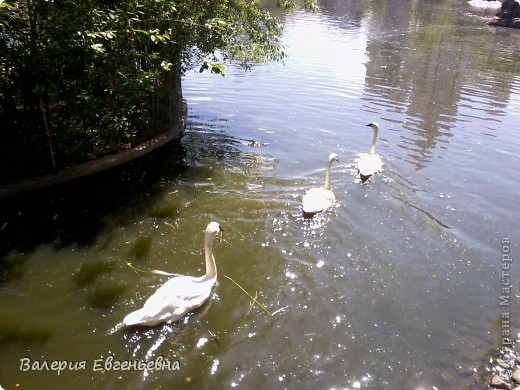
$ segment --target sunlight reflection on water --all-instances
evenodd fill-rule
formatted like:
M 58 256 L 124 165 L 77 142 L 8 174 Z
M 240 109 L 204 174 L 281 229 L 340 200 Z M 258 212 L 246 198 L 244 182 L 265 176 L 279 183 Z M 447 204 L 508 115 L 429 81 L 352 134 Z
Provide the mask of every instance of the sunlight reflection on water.
M 0 361 L 13 376 L 4 385 L 55 387 L 56 376 L 19 373 L 17 356 L 24 354 L 47 359 L 94 359 L 104 356 L 148 361 L 158 356 L 180 360 L 182 372 L 67 372 L 59 376 L 67 388 L 84 382 L 95 388 L 125 387 L 268 388 L 463 388 L 479 381 L 473 373 L 487 364 L 484 353 L 496 347 L 497 240 L 503 235 L 514 236 L 520 229 L 512 214 L 516 208 L 518 151 L 520 142 L 513 134 L 520 112 L 520 81 L 509 61 L 515 47 L 508 35 L 493 34 L 469 17 L 464 3 L 394 2 L 392 7 L 381 8 L 362 2 L 323 2 L 322 12 L 311 15 L 297 13 L 287 17 L 285 41 L 290 55 L 285 65 L 269 64 L 244 74 L 231 66 L 225 78 L 188 73 L 183 82 L 190 109 L 188 127 L 180 145 L 165 150 L 146 161 L 86 183 L 79 190 L 58 188 L 42 195 L 45 201 L 7 207 L 0 230 L 7 238 L 0 275 L 2 351 Z M 167 278 L 136 271 L 128 266 L 189 274 L 203 273 L 202 230 L 209 220 L 218 220 L 225 229 L 224 241 L 214 246 L 219 275 L 230 276 L 273 315 L 269 315 L 228 279 L 221 276 L 211 299 L 203 308 L 175 324 L 145 329 L 120 327 L 124 315 L 140 304 Z M 302 216 L 301 199 L 307 189 L 323 184 L 323 158 L 335 150 L 342 162 L 332 169 L 331 178 L 336 200 L 334 207 L 309 219 Z M 371 140 L 363 126 L 375 119 L 382 125 L 377 149 L 384 159 L 384 170 L 362 186 L 355 168 L 355 156 L 367 150 Z M 467 16 L 465 26 L 453 22 L 459 13 Z M 520 268 L 512 271 L 518 280 Z

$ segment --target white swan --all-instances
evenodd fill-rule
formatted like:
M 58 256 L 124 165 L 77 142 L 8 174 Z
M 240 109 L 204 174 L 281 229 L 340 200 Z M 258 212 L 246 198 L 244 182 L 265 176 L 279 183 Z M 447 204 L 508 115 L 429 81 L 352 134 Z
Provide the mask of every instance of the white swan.
M 170 323 L 177 321 L 189 312 L 201 306 L 209 297 L 213 287 L 217 280 L 217 270 L 215 261 L 212 251 L 212 241 L 215 235 L 223 230 L 217 222 L 210 222 L 206 228 L 204 238 L 206 269 L 206 275 L 198 277 L 190 276 L 177 276 L 172 278 L 165 283 L 151 296 L 147 300 L 142 308 L 129 314 L 124 318 L 123 323 L 127 326 L 134 325 L 153 326 L 163 322 Z
M 493 1 L 494 0 L 471 0 L 467 3 L 472 6 L 476 8 L 485 9 L 500 9 L 502 5 L 502 2 L 497 0 Z
M 335 153 L 331 153 L 329 156 L 326 169 L 325 186 L 318 188 L 313 188 L 307 191 L 302 200 L 303 210 L 304 214 L 312 215 L 327 209 L 332 205 L 335 199 L 335 196 L 331 189 L 330 176 L 330 171 L 332 162 L 339 161 Z
M 372 175 L 380 171 L 382 168 L 383 163 L 381 157 L 375 153 L 375 148 L 378 135 L 379 127 L 376 122 L 372 122 L 366 126 L 370 126 L 374 131 L 372 143 L 368 153 L 362 153 L 359 158 L 357 162 L 357 166 L 360 176 L 362 183 L 366 182 Z

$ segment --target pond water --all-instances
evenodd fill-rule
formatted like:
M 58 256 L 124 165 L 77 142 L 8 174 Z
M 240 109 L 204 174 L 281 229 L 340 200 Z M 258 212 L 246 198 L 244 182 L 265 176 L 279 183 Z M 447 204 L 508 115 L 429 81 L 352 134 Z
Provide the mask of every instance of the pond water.
M 489 15 L 470 8 L 465 1 L 337 1 L 320 1 L 320 12 L 284 15 L 286 63 L 258 66 L 247 73 L 229 66 L 226 76 L 188 73 L 183 84 L 190 111 L 187 129 L 180 143 L 121 168 L 58 187 L 0 202 L 0 251 L 0 385 L 6 389 L 55 388 L 191 388 L 451 389 L 486 388 L 488 361 L 502 345 L 503 331 L 515 338 L 520 328 L 518 307 L 520 223 L 518 217 L 520 100 L 520 31 L 486 27 Z M 142 329 L 121 329 L 122 318 L 141 304 L 167 277 L 141 272 L 155 269 L 184 274 L 203 273 L 203 230 L 214 219 L 224 227 L 224 241 L 213 244 L 220 280 L 208 305 L 178 323 Z M 333 208 L 308 220 L 302 217 L 301 198 L 308 188 L 323 185 L 327 155 L 337 152 L 340 162 L 332 166 L 331 179 L 336 201 Z M 384 161 L 383 171 L 361 186 L 355 167 L 356 155 L 369 149 L 373 133 L 365 125 L 374 120 L 381 125 L 377 149 Z M 159 362 L 160 356 L 177 368 L 116 370 L 115 362 Z M 509 306 L 500 306 L 503 282 L 511 285 Z M 501 272 L 505 253 L 514 258 L 506 275 Z M 256 304 L 227 277 L 255 296 L 265 309 Z M 43 366 L 47 365 L 69 363 L 58 373 Z M 506 328 L 501 322 L 503 314 L 512 317 Z

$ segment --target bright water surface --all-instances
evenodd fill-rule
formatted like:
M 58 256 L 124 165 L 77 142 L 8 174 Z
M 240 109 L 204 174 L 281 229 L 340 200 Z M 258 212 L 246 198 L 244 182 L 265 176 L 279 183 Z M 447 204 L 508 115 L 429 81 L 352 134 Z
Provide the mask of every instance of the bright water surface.
M 0 385 L 6 389 L 63 388 L 93 389 L 220 388 L 267 389 L 453 389 L 486 388 L 488 360 L 501 345 L 501 315 L 511 313 L 510 333 L 516 335 L 520 326 L 517 295 L 520 281 L 518 183 L 520 111 L 520 31 L 486 27 L 488 17 L 470 9 L 464 1 L 356 1 L 321 1 L 321 11 L 314 14 L 299 12 L 286 16 L 284 41 L 289 57 L 285 64 L 260 65 L 248 73 L 229 67 L 226 77 L 191 73 L 184 78 L 184 93 L 191 113 L 183 141 L 126 167 L 73 183 L 1 203 L 0 334 Z M 214 219 L 225 228 L 224 242 L 214 244 L 220 281 L 209 304 L 180 323 L 145 329 L 119 329 L 122 318 L 145 300 L 167 277 L 137 272 L 127 266 L 190 274 L 203 272 L 202 231 Z M 308 221 L 301 217 L 300 201 L 306 189 L 323 184 L 326 157 L 336 151 L 341 161 L 332 168 L 332 184 L 338 202 L 333 209 Z M 377 120 L 381 128 L 377 151 L 384 159 L 384 170 L 367 185 L 360 185 L 353 165 L 357 153 L 367 151 L 373 134 L 366 124 Z M 92 371 L 96 360 L 112 355 L 117 360 L 153 361 L 159 356 L 180 363 L 180 371 Z M 503 238 L 510 239 L 513 262 L 507 281 L 512 285 L 510 307 L 499 306 Z M 86 362 L 86 369 L 61 371 L 20 371 L 21 360 Z M 231 277 L 275 315 L 268 315 L 224 275 Z

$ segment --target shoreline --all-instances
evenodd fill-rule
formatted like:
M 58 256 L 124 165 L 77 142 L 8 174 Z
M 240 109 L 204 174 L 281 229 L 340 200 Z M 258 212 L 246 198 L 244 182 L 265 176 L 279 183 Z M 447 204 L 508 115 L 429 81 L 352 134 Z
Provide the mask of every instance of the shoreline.
M 4 185 L 0 188 L 0 200 L 7 198 L 26 192 L 30 192 L 87 176 L 122 165 L 132 161 L 150 153 L 179 138 L 184 131 L 187 121 L 188 108 L 185 100 L 183 98 L 181 112 L 175 123 L 170 130 L 156 137 L 143 142 L 132 148 L 128 149 L 58 171 L 54 173 L 29 178 Z

